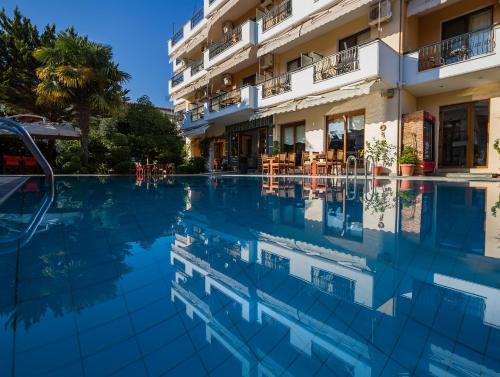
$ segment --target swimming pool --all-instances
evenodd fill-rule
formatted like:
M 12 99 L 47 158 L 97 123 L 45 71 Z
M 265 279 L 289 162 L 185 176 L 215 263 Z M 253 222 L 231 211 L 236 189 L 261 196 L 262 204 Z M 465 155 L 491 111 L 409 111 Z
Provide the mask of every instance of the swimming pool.
M 28 181 L 2 204 L 0 211 L 0 327 L 0 376 L 390 376 L 394 375 L 443 376 L 500 375 L 500 210 L 500 184 L 488 182 L 451 183 L 447 182 L 381 180 L 375 182 L 310 179 L 273 179 L 230 177 L 172 177 L 162 181 L 138 182 L 130 178 L 60 178 L 56 179 L 54 195 L 37 180 Z M 28 225 L 41 212 L 34 225 Z

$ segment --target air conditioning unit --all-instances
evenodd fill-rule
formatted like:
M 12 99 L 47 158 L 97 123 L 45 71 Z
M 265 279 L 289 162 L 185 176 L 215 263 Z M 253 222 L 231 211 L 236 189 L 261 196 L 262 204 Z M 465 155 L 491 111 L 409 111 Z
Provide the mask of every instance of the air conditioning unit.
M 273 54 L 264 54 L 260 59 L 260 68 L 264 70 L 271 69 L 274 67 L 274 58 Z
M 225 21 L 223 25 L 223 33 L 226 34 L 230 32 L 234 29 L 234 26 L 232 22 L 230 21 Z
M 223 84 L 223 85 L 227 86 L 231 86 L 233 82 L 233 78 L 231 74 L 224 74 L 222 78 Z
M 370 7 L 369 18 L 369 24 L 373 26 L 373 25 L 377 25 L 380 23 L 385 22 L 391 19 L 392 15 L 391 0 L 381 0 L 380 2 L 375 4 Z

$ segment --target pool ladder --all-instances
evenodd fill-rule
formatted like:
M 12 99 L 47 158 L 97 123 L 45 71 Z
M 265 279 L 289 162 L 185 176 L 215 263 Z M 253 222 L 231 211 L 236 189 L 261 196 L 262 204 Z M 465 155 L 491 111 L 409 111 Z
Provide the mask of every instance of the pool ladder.
M 53 183 L 54 174 L 52 169 L 50 165 L 46 159 L 43 155 L 31 136 L 22 125 L 17 122 L 13 120 L 8 118 L 0 117 L 0 129 L 5 130 L 16 135 L 20 137 L 28 149 L 33 155 L 43 170 L 46 178 L 50 183 Z
M 346 199 L 350 201 L 354 200 L 357 196 L 357 160 L 354 155 L 350 155 L 346 161 Z M 375 163 L 373 155 L 367 155 L 364 160 L 364 172 L 365 182 L 368 186 L 368 163 L 371 162 L 371 173 L 372 181 L 375 177 L 374 172 Z M 349 170 L 352 164 L 354 161 L 354 190 L 349 191 Z M 374 186 L 372 182 L 371 191 L 373 196 L 373 192 Z M 366 195 L 368 195 L 368 190 L 366 190 Z

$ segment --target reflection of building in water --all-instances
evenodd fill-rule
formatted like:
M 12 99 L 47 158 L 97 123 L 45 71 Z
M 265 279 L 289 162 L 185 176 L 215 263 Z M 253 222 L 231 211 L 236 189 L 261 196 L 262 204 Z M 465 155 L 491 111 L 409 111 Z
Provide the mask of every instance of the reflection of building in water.
M 496 278 L 500 262 L 488 257 L 491 268 L 472 280 L 473 264 L 498 245 L 483 246 L 483 256 L 474 252 L 482 247 L 464 248 L 450 252 L 442 245 L 443 230 L 449 218 L 432 220 L 434 215 L 448 205 L 442 198 L 452 195 L 444 185 L 418 186 L 413 197 L 395 197 L 400 188 L 396 181 L 378 182 L 373 190 L 381 195 L 370 196 L 361 184 L 353 200 L 342 185 L 303 193 L 302 185 L 285 185 L 288 195 L 264 195 L 253 210 L 245 214 L 253 222 L 250 231 L 236 224 L 223 222 L 214 209 L 215 222 L 198 214 L 196 201 L 192 202 L 185 220 L 179 228 L 171 254 L 171 264 L 177 266 L 176 281 L 172 288 L 172 299 L 184 303 L 188 316 L 200 318 L 205 322 L 207 342 L 217 341 L 239 361 L 243 375 L 280 375 L 286 371 L 291 375 L 300 375 L 300 371 L 290 368 L 290 359 L 302 357 L 309 363 L 327 363 L 334 370 L 357 376 L 378 375 L 377 366 L 389 344 L 395 358 L 406 349 L 402 339 L 408 339 L 425 357 L 424 370 L 435 376 L 448 369 L 451 374 L 481 370 L 486 375 L 499 373 L 479 352 L 485 347 L 489 334 L 500 335 L 500 292 Z M 464 187 L 465 203 L 471 211 L 460 220 L 464 225 L 478 217 L 471 209 L 484 207 L 489 188 Z M 457 345 L 471 332 L 477 334 L 475 344 L 466 344 L 473 352 Z M 486 212 L 486 227 L 496 220 Z M 413 227 L 408 226 L 411 218 L 418 218 Z M 469 239 L 474 239 L 476 230 L 472 229 Z M 204 200 L 208 197 L 202 193 L 199 198 Z

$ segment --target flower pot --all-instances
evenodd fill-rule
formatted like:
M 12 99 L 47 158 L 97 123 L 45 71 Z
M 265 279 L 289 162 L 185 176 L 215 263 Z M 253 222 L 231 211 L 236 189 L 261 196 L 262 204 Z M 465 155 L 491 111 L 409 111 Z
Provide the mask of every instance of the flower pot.
M 413 176 L 415 167 L 415 165 L 411 164 L 400 164 L 401 174 L 403 177 Z
M 382 172 L 383 167 L 381 166 L 374 166 L 373 171 L 374 169 L 374 175 L 376 176 L 380 176 Z
M 402 180 L 401 183 L 400 187 L 401 191 L 409 191 L 413 190 L 414 186 L 413 183 L 415 182 L 411 180 Z

